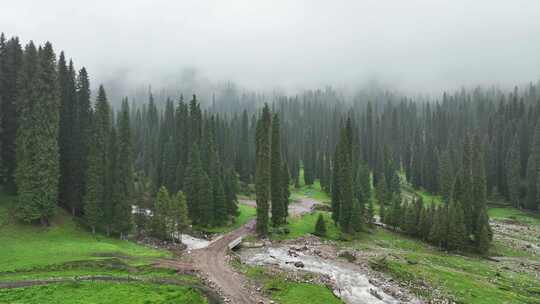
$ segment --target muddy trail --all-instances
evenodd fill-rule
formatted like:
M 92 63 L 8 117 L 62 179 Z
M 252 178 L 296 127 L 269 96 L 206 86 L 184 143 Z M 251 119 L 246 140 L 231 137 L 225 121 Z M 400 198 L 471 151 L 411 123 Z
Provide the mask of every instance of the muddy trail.
M 158 262 L 159 266 L 173 268 L 179 271 L 183 271 L 195 269 L 208 281 L 210 286 L 220 292 L 227 302 L 241 304 L 264 303 L 269 302 L 259 294 L 248 287 L 246 282 L 242 275 L 237 272 L 229 265 L 228 256 L 228 245 L 234 240 L 254 232 L 255 220 L 252 220 L 242 227 L 208 243 L 203 247 L 192 250 L 191 255 L 193 264 L 171 260 L 165 260 Z M 290 216 L 299 216 L 306 213 L 310 213 L 317 201 L 307 198 L 301 198 L 300 200 L 289 205 L 289 212 Z M 253 200 L 240 200 L 239 203 L 249 206 L 256 207 L 256 202 Z
M 315 205 L 319 203 L 315 200 L 307 197 L 302 197 L 296 201 L 289 203 L 289 216 L 296 217 L 313 211 Z M 240 199 L 239 202 L 240 204 L 256 208 L 256 200 Z
M 243 277 L 232 269 L 228 262 L 228 257 L 227 252 L 229 243 L 238 238 L 253 232 L 255 221 L 254 219 L 242 227 L 234 231 L 227 234 L 215 241 L 210 243 L 208 247 L 199 249 L 193 251 L 192 255 L 195 267 L 201 272 L 214 288 L 220 290 L 226 302 L 241 304 L 248 304 L 266 302 L 263 297 L 254 292 L 252 292 L 247 288 Z

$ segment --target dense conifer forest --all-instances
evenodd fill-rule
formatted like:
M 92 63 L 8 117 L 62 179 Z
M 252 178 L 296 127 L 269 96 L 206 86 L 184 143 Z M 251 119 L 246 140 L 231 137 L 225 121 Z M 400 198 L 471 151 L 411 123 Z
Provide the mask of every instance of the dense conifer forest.
M 331 196 L 332 224 L 338 226 L 344 236 L 352 235 L 378 222 L 443 248 L 487 252 L 492 236 L 486 204 L 490 200 L 503 200 L 519 209 L 538 210 L 540 205 L 540 98 L 534 83 L 509 92 L 486 88 L 449 92 L 433 100 L 416 99 L 384 91 L 361 92 L 350 100 L 330 88 L 305 92 L 294 96 L 235 95 L 225 94 L 203 109 L 196 96 L 173 96 L 157 102 L 149 90 L 147 102 L 136 103 L 126 99 L 114 102 L 120 107 L 113 109 L 104 86 L 91 93 L 90 77 L 85 68 L 79 68 L 62 52 L 56 54 L 51 43 L 36 46 L 32 41 L 24 45 L 17 37 L 8 38 L 2 34 L 0 41 L 0 74 L 2 183 L 7 191 L 18 194 L 17 216 L 23 221 L 47 225 L 57 205 L 82 218 L 93 232 L 97 230 L 125 238 L 133 229 L 166 239 L 175 231 L 181 231 L 192 224 L 203 227 L 221 226 L 231 222 L 238 213 L 237 194 L 255 192 L 257 200 L 257 231 L 261 237 L 286 223 L 290 187 L 298 186 L 301 169 L 305 185 L 319 180 L 322 188 Z M 402 195 L 404 183 L 444 198 L 441 205 L 423 201 L 422 197 Z M 379 205 L 378 212 L 374 211 L 372 196 Z M 147 219 L 147 209 L 155 216 Z

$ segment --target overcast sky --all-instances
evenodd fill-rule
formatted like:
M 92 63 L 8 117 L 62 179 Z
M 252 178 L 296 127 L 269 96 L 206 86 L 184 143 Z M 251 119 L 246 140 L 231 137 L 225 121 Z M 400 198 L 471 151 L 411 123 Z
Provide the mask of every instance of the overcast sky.
M 232 80 L 245 87 L 298 89 L 326 85 L 353 86 L 372 78 L 410 92 L 435 93 L 439 90 L 489 83 L 504 86 L 540 80 L 540 1 L 536 0 L 331 0 L 220 0 L 213 1 L 199 0 L 84 0 L 12 1 L 0 0 L 0 31 L 36 42 L 51 41 L 57 50 L 63 49 L 79 65 L 87 66 L 94 82 L 120 77 L 138 82 L 150 82 L 155 86 L 187 68 L 195 68 L 199 73 L 216 82 Z

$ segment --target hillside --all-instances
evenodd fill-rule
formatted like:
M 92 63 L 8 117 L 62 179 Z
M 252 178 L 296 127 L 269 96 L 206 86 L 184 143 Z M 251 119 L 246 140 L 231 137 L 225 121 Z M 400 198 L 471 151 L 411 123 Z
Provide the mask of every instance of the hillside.
M 12 219 L 13 206 L 15 197 L 1 195 L 0 200 L 0 262 L 0 303 L 165 303 L 171 303 L 172 299 L 179 303 L 207 303 L 207 299 L 202 295 L 201 290 L 207 291 L 201 285 L 196 277 L 187 275 L 178 275 L 172 270 L 154 268 L 150 265 L 160 258 L 166 258 L 170 256 L 168 252 L 147 248 L 128 241 L 122 241 L 99 235 L 93 236 L 83 228 L 69 215 L 60 209 L 48 228 L 21 224 Z M 27 286 L 23 288 L 5 288 Z

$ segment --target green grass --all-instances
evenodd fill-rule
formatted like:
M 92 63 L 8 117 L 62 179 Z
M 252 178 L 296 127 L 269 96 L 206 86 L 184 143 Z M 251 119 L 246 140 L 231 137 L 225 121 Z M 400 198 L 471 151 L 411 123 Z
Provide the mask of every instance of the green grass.
M 151 249 L 131 242 L 109 238 L 99 234 L 93 235 L 83 228 L 68 214 L 59 208 L 49 227 L 45 227 L 22 223 L 15 220 L 12 213 L 16 197 L 0 194 L 0 281 L 4 282 L 54 278 L 72 279 L 76 277 L 93 275 L 119 277 L 136 277 L 143 280 L 152 279 L 172 279 L 180 284 L 199 285 L 199 280 L 193 276 L 176 274 L 174 270 L 153 268 L 149 264 L 158 258 L 171 256 L 167 251 Z M 137 282 L 129 283 L 76 281 L 72 283 L 58 283 L 40 286 L 11 289 L 0 289 L 0 303 L 164 303 L 206 303 L 206 299 L 197 291 L 187 286 L 165 285 Z
M 443 201 L 441 196 L 432 194 L 424 190 L 416 190 L 416 194 L 422 197 L 423 202 L 430 204 L 433 203 L 438 204 L 442 204 Z
M 12 289 L 0 289 L 0 303 L 29 303 L 52 304 L 61 303 L 72 304 L 93 303 L 144 304 L 151 303 L 155 304 L 166 303 L 170 303 L 203 304 L 207 301 L 195 290 L 188 287 L 171 285 L 160 285 L 140 283 L 89 282 L 74 282 L 72 283 L 63 283 Z
M 303 169 L 300 169 L 299 176 L 299 187 L 297 188 L 293 186 L 290 187 L 291 193 L 291 200 L 298 200 L 302 196 L 310 198 L 322 203 L 330 202 L 330 198 L 328 194 L 322 190 L 320 182 L 317 178 L 312 185 L 306 185 L 304 181 L 304 173 Z
M 263 267 L 257 266 L 256 267 L 238 264 L 234 265 L 239 268 L 247 277 L 262 286 L 263 292 L 269 296 L 273 300 L 281 304 L 301 304 L 305 303 L 316 304 L 339 304 L 344 302 L 334 296 L 330 289 L 322 285 L 296 282 L 288 280 L 281 275 L 273 273 L 268 273 Z M 309 279 L 311 275 L 306 272 L 306 279 Z
M 502 207 L 498 207 L 496 208 L 490 208 L 488 211 L 490 218 L 495 219 L 506 219 L 518 221 L 521 223 L 540 225 L 540 213 L 527 212 L 513 208 L 507 207 L 506 208 Z
M 442 204 L 443 201 L 441 196 L 430 193 L 427 191 L 423 189 L 419 189 L 419 190 L 415 189 L 409 184 L 402 184 L 402 187 L 401 187 L 403 194 L 413 195 L 413 194 L 421 197 L 425 205 L 426 204 L 432 204 L 430 203 L 438 204 Z
M 289 218 L 288 223 L 285 227 L 289 229 L 290 232 L 287 234 L 273 234 L 272 238 L 279 240 L 286 239 L 292 239 L 296 238 L 313 233 L 319 214 L 323 214 L 326 223 L 327 233 L 325 238 L 332 239 L 338 239 L 339 235 L 339 229 L 334 225 L 329 212 L 324 212 L 320 211 L 302 215 L 299 217 Z
M 239 215 L 232 224 L 226 226 L 216 227 L 196 227 L 196 229 L 211 233 L 226 233 L 234 230 L 242 226 L 252 219 L 256 216 L 256 209 L 252 207 L 240 204 L 238 204 Z
M 105 260 L 94 260 L 74 262 L 57 265 L 52 265 L 19 272 L 6 272 L 0 273 L 0 282 L 8 282 L 29 280 L 49 278 L 73 278 L 79 276 L 88 276 L 103 275 L 122 278 L 131 277 L 135 277 L 145 279 L 172 279 L 176 281 L 180 281 L 192 284 L 199 283 L 198 278 L 188 275 L 177 274 L 174 269 L 156 268 L 147 265 L 143 265 L 135 267 L 128 264 L 120 259 L 114 258 Z
M 118 256 L 127 258 L 134 264 L 139 264 L 151 259 L 168 256 L 168 252 L 156 250 L 141 246 L 131 242 L 118 240 L 98 235 L 93 236 L 74 222 L 72 218 L 59 208 L 57 216 L 53 219 L 51 227 L 44 227 L 20 223 L 13 220 L 3 225 L 0 231 L 0 257 L 0 272 L 22 270 L 54 264 L 60 264 L 73 261 L 101 259 Z M 7 214 L 7 204 L 1 204 L 0 213 Z M 1 198 L 5 200 L 6 196 Z
M 388 273 L 400 281 L 426 281 L 432 286 L 439 288 L 445 293 L 454 297 L 458 303 L 500 304 L 507 303 L 540 303 L 540 283 L 530 275 L 513 270 L 473 255 L 466 256 L 442 252 L 420 241 L 382 229 L 375 229 L 373 233 L 362 235 L 359 241 L 342 245 L 355 247 L 361 250 L 379 250 L 386 251 L 389 257 L 383 261 L 378 259 L 372 260 L 375 268 Z M 419 294 L 429 298 L 431 295 L 431 291 L 417 290 Z

